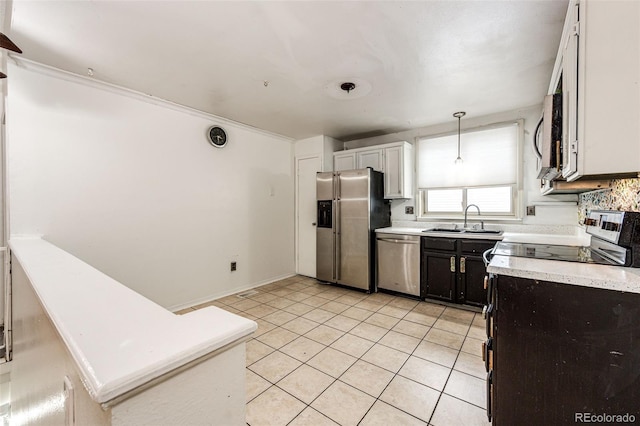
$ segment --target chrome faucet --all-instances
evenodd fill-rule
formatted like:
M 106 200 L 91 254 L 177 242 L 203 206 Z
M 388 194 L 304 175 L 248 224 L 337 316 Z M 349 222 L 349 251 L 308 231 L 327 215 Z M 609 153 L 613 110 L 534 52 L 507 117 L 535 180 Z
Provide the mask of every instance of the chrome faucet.
M 467 216 L 468 210 L 470 207 L 474 207 L 476 208 L 478 212 L 478 216 L 482 215 L 478 206 L 474 204 L 470 204 L 466 207 L 464 215 L 464 223 L 463 228 L 466 229 L 467 227 Z M 484 225 L 483 221 L 480 221 L 481 225 L 481 229 L 484 229 Z

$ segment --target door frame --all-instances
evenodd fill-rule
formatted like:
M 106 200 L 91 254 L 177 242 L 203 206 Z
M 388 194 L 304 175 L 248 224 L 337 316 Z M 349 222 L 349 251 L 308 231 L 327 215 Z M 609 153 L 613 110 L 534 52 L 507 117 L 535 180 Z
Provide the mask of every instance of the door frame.
M 294 189 L 295 193 L 294 195 L 295 205 L 294 211 L 295 219 L 295 242 L 294 246 L 295 256 L 295 269 L 297 274 L 299 274 L 299 269 L 300 231 L 299 204 L 300 200 L 299 193 L 299 164 L 301 160 L 307 160 L 316 158 L 319 159 L 320 168 L 319 172 L 323 171 L 324 167 L 324 161 L 323 156 L 320 152 L 315 154 L 309 154 L 294 157 L 295 179 Z

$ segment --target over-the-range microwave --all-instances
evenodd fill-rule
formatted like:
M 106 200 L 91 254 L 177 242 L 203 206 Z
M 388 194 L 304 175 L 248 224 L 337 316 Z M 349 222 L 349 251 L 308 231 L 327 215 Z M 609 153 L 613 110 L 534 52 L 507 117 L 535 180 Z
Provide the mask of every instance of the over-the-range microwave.
M 540 179 L 540 190 L 542 195 L 559 194 L 574 194 L 596 190 L 609 188 L 611 181 L 609 180 L 581 180 L 569 182 L 558 177 L 552 180 Z
M 543 116 L 536 129 L 534 139 L 534 150 L 538 158 L 537 165 L 537 178 L 550 181 L 559 176 L 562 170 L 562 93 L 558 93 L 551 95 L 546 95 L 544 101 Z
M 563 150 L 562 143 L 563 136 L 562 93 L 558 93 L 551 95 L 546 95 L 544 101 L 543 116 L 536 129 L 534 140 L 534 150 L 538 158 L 537 165 L 537 177 L 540 181 L 540 190 L 543 195 L 558 194 L 573 194 L 600 189 L 604 189 L 610 187 L 610 180 L 584 180 L 572 182 L 567 182 L 561 176 L 563 164 Z

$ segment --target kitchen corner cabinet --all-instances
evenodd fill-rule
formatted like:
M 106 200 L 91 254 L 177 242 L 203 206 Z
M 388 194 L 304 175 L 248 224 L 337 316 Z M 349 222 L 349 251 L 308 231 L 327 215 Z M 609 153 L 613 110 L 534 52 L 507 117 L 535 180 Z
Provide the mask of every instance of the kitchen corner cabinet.
M 562 176 L 569 181 L 584 178 L 636 177 L 640 169 L 640 126 L 637 121 L 640 114 L 640 97 L 638 93 L 638 77 L 640 73 L 640 1 L 615 1 L 571 0 L 548 94 L 561 92 L 563 97 Z
M 525 418 L 527 424 L 554 425 L 583 423 L 578 421 L 576 415 L 626 415 L 635 417 L 634 424 L 640 417 L 640 294 L 500 275 L 491 277 L 489 286 L 490 306 L 486 311 L 488 341 L 483 345 L 487 382 L 487 407 L 495 426 L 521 424 Z M 615 421 L 598 421 L 598 424 L 611 424 Z
M 434 299 L 480 307 L 486 303 L 486 292 L 484 288 L 484 278 L 486 270 L 482 256 L 483 252 L 493 247 L 497 241 L 491 240 L 461 239 L 422 237 L 422 270 L 421 276 L 426 297 Z
M 338 152 L 334 153 L 334 170 L 338 171 L 369 167 L 384 173 L 384 199 L 402 199 L 413 198 L 413 179 L 414 173 L 413 146 L 407 142 L 403 141 L 370 147 Z

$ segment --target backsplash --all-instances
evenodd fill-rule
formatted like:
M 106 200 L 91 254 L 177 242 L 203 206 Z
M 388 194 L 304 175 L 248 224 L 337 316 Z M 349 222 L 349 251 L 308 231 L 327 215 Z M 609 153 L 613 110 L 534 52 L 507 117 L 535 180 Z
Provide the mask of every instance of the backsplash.
M 622 179 L 618 180 L 613 180 L 609 189 L 600 190 L 579 194 L 578 213 L 578 221 L 581 226 L 588 211 L 599 210 L 640 211 L 640 179 Z

